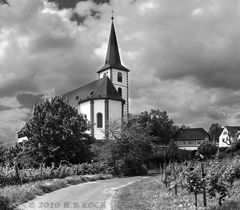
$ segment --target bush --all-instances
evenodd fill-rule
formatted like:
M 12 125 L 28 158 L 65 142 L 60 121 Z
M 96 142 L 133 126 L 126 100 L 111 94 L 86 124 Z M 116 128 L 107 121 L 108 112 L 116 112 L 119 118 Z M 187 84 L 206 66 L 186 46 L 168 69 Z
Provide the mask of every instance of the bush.
M 206 157 L 209 157 L 216 154 L 218 150 L 218 147 L 214 144 L 213 143 L 208 141 L 204 141 L 198 148 L 198 152 L 202 155 Z
M 54 164 L 50 167 L 42 166 L 38 168 L 31 168 L 18 170 L 19 176 L 17 175 L 15 167 L 0 167 L 0 187 L 2 187 L 8 185 L 15 185 L 19 183 L 24 184 L 22 183 L 27 183 L 40 180 L 59 178 L 61 179 L 70 176 L 82 175 L 91 174 L 109 174 L 112 170 L 106 164 L 95 162 L 91 162 L 93 163 L 86 163 L 75 165 L 70 166 L 64 165 L 60 165 L 57 167 L 54 166 Z
M 239 140 L 235 142 L 228 148 L 226 150 L 227 153 L 231 153 L 236 152 L 240 150 L 240 140 Z
M 0 206 L 2 210 L 9 210 L 14 209 L 10 207 L 10 202 L 8 198 L 4 196 L 0 195 Z

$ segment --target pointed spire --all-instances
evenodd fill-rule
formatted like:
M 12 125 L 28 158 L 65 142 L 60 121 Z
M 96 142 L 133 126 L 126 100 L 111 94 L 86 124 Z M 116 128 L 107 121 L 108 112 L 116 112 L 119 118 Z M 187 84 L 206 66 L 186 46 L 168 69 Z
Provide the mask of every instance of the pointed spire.
M 112 19 L 110 34 L 109 39 L 107 52 L 105 61 L 105 65 L 98 71 L 96 72 L 99 73 L 104 70 L 111 68 L 114 68 L 119 69 L 125 71 L 129 71 L 128 69 L 121 65 L 121 61 L 119 52 L 117 40 L 114 25 L 114 21 L 113 23 L 114 18 L 113 14 L 113 10 L 112 9 L 112 14 L 111 21 Z
M 106 64 L 112 65 L 117 64 L 121 64 L 121 63 L 118 47 L 117 40 L 115 32 L 114 23 L 112 22 L 110 34 L 108 45 L 108 47 L 105 63 Z

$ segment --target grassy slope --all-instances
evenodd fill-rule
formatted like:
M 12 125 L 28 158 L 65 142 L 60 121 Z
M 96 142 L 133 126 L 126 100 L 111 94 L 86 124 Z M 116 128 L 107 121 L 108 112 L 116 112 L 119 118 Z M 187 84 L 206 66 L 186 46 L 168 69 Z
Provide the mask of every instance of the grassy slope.
M 113 200 L 113 210 L 165 210 L 188 209 L 195 209 L 194 202 L 194 196 L 184 191 L 179 191 L 177 198 L 173 193 L 168 191 L 163 185 L 160 176 L 157 176 L 137 182 L 119 190 L 117 192 Z M 236 209 L 240 210 L 240 180 L 234 184 L 235 185 L 231 191 L 231 197 L 225 203 L 223 209 L 230 210 Z M 216 205 L 215 199 L 208 199 L 208 203 L 209 209 L 217 209 L 219 208 L 210 207 Z M 204 209 L 202 205 L 202 195 L 198 195 L 198 209 Z
M 23 185 L 19 185 L 7 186 L 1 189 L 0 190 L 0 209 L 4 208 L 6 210 L 10 210 L 17 206 L 35 198 L 37 196 L 39 196 L 71 185 L 103 179 L 107 179 L 112 178 L 112 175 L 104 175 L 100 174 L 98 175 L 87 175 L 77 176 L 67 177 L 63 179 L 56 179 L 40 181 L 29 183 Z

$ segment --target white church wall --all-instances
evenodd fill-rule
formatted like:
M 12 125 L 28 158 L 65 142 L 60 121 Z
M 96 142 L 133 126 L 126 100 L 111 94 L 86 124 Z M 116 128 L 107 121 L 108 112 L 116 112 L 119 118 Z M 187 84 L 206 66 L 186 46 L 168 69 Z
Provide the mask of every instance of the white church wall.
M 122 102 L 120 101 L 113 100 L 109 100 L 109 119 L 110 121 L 115 120 L 121 120 L 121 119 L 122 111 L 121 113 L 122 107 Z
M 113 68 L 112 71 L 112 80 L 113 84 L 119 85 L 122 86 L 127 86 L 127 72 L 125 71 L 120 70 L 116 69 Z M 122 74 L 122 82 L 118 82 L 117 80 L 117 76 L 118 72 L 121 72 Z
M 80 113 L 86 115 L 88 120 L 90 121 L 91 120 L 90 107 L 90 101 L 86 101 L 86 102 L 81 103 L 78 108 L 78 113 Z M 89 129 L 86 133 L 90 134 L 91 132 Z
M 105 137 L 104 129 L 105 127 L 105 101 L 104 99 L 100 99 L 98 100 L 94 100 L 94 135 L 96 139 L 104 139 Z M 97 113 L 102 113 L 103 119 L 103 128 L 97 128 Z
M 110 69 L 108 69 L 99 73 L 99 78 L 103 78 L 104 76 L 105 75 L 109 77 L 110 79 Z
M 116 69 L 112 69 L 112 81 L 117 91 L 118 91 L 119 86 L 122 90 L 122 97 L 126 102 L 127 104 L 128 93 L 128 89 L 127 76 L 127 72 Z M 117 76 L 118 72 L 121 72 L 122 74 L 122 82 L 118 82 L 117 80 Z M 126 105 L 124 108 L 124 113 L 126 113 Z

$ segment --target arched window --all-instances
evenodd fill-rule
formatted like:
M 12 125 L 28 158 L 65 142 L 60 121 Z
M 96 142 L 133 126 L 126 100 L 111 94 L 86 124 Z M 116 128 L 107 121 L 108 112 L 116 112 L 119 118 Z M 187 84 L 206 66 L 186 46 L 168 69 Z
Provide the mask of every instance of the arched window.
M 97 128 L 102 128 L 103 126 L 103 117 L 102 113 L 97 113 Z
M 119 86 L 118 91 L 119 95 L 122 97 L 122 90 Z
M 120 72 L 118 72 L 117 76 L 117 80 L 118 82 L 122 82 L 122 73 Z

